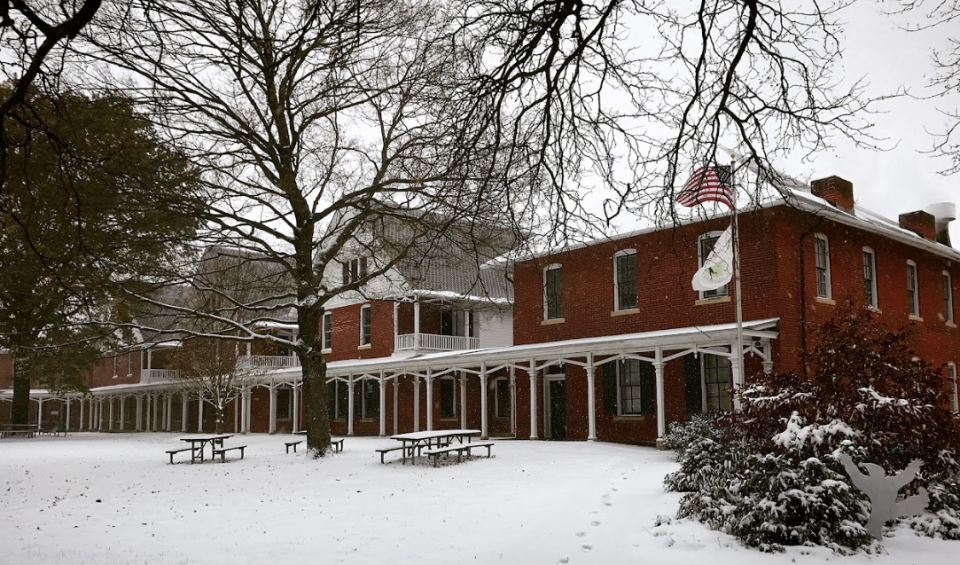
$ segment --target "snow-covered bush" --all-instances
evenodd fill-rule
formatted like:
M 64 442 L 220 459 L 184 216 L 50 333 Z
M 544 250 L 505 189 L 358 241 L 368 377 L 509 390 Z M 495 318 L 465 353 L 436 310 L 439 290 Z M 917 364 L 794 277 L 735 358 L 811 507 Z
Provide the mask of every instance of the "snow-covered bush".
M 669 425 L 668 430 L 664 437 L 663 448 L 669 450 L 676 451 L 679 459 L 681 451 L 698 439 L 705 438 L 719 440 L 724 431 L 718 424 L 715 414 L 703 413 L 705 414 L 695 414 L 685 421 L 674 422 Z
M 841 553 L 870 548 L 874 542 L 863 525 L 869 516 L 870 500 L 853 485 L 837 457 L 844 452 L 855 461 L 875 463 L 895 474 L 919 457 L 924 463 L 922 476 L 903 489 L 906 496 L 923 486 L 930 492 L 930 515 L 909 522 L 916 531 L 949 539 L 960 539 L 960 488 L 954 478 L 959 470 L 957 451 L 960 446 L 960 420 L 948 411 L 947 382 L 938 371 L 915 357 L 904 330 L 889 330 L 874 321 L 870 312 L 847 305 L 818 330 L 818 344 L 808 359 L 814 370 L 813 378 L 785 373 L 749 376 L 743 390 L 739 392 L 742 410 L 676 428 L 669 444 L 676 447 L 681 468 L 664 479 L 668 490 L 684 492 L 678 516 L 692 518 L 737 537 L 744 545 L 774 552 L 787 545 L 822 545 Z

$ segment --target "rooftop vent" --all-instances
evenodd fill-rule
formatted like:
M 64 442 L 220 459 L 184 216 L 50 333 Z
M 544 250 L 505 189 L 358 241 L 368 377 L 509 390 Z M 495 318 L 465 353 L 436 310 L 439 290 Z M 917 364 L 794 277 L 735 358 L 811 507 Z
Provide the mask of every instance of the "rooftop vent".
M 935 217 L 935 221 L 936 241 L 949 247 L 952 247 L 949 233 L 949 223 L 956 219 L 956 204 L 949 202 L 942 202 L 929 205 L 925 209 L 925 211 Z

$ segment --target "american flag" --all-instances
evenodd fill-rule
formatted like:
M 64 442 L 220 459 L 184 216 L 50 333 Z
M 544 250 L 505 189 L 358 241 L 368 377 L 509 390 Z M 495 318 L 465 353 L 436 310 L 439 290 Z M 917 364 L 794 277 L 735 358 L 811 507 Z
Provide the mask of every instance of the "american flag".
M 719 166 L 714 168 L 708 167 L 702 167 L 696 170 L 676 197 L 678 203 L 687 207 L 692 207 L 703 202 L 716 201 L 727 205 L 730 209 L 734 209 L 734 197 L 732 189 L 728 186 L 730 178 L 730 168 L 726 166 Z

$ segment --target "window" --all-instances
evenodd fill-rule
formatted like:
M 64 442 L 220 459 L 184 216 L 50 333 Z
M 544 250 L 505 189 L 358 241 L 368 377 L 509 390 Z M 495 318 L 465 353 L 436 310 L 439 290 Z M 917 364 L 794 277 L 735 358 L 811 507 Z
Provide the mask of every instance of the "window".
M 558 264 L 554 264 L 547 267 L 544 274 L 544 316 L 546 320 L 559 319 L 563 317 L 562 300 L 562 266 Z
M 347 383 L 339 380 L 334 380 L 327 383 L 328 403 L 328 414 L 330 419 L 346 419 L 348 412 L 348 387 Z
M 829 245 L 826 236 L 817 233 L 814 240 L 815 244 L 815 259 L 817 292 L 817 296 L 821 298 L 831 299 L 831 281 L 829 251 Z
M 370 379 L 364 379 L 354 382 L 354 417 L 361 419 L 373 419 L 379 417 L 379 401 L 380 395 L 379 384 L 376 380 Z
M 452 377 L 445 377 L 440 380 L 440 418 L 455 418 L 457 414 L 456 405 L 456 380 Z
M 344 285 L 356 283 L 362 278 L 368 277 L 368 259 L 365 257 L 360 257 L 341 263 L 342 267 L 342 279 Z
M 324 312 L 322 320 L 322 350 L 332 350 L 332 312 Z
M 698 257 L 699 267 L 702 267 L 712 251 L 722 232 L 716 231 L 703 234 L 698 241 Z M 726 296 L 728 295 L 728 288 L 726 285 L 717 289 L 699 292 L 701 299 L 708 299 Z
M 115 354 L 113 360 L 113 378 L 117 378 L 118 376 L 118 363 L 119 355 Z
M 635 359 L 630 359 L 617 362 L 617 386 L 618 414 L 623 415 L 638 415 L 656 412 L 656 384 L 654 366 L 649 363 L 644 363 Z
M 511 401 L 510 388 L 508 379 L 502 377 L 496 379 L 494 382 L 495 417 L 500 418 L 509 418 L 511 410 Z
M 943 287 L 944 309 L 944 321 L 950 323 L 954 322 L 953 302 L 952 295 L 952 280 L 951 276 L 947 271 L 943 271 Z
M 703 379 L 707 412 L 730 411 L 730 395 L 727 390 L 731 386 L 732 378 L 732 372 L 730 360 L 725 357 L 715 355 L 703 354 L 702 359 Z
M 371 342 L 371 309 L 369 305 L 365 305 L 361 308 L 360 315 L 360 346 L 369 345 Z
M 292 389 L 289 387 L 283 386 L 285 387 L 278 387 L 276 391 L 276 419 L 290 419 L 292 412 Z
M 908 304 L 908 312 L 910 316 L 919 316 L 919 298 L 917 290 L 918 290 L 917 269 L 916 264 L 912 261 L 907 261 L 907 282 Z
M 635 250 L 626 250 L 618 253 L 614 258 L 615 309 L 620 310 L 634 309 L 638 307 L 637 270 L 637 255 Z
M 956 363 L 951 362 L 947 364 L 947 373 L 950 384 L 951 395 L 950 399 L 951 403 L 951 410 L 956 414 L 960 409 L 960 397 L 958 397 L 958 384 Z
M 875 255 L 872 249 L 865 247 L 863 249 L 863 275 L 865 298 L 865 303 L 867 307 L 876 308 L 878 304 L 877 293 L 876 268 L 875 259 Z

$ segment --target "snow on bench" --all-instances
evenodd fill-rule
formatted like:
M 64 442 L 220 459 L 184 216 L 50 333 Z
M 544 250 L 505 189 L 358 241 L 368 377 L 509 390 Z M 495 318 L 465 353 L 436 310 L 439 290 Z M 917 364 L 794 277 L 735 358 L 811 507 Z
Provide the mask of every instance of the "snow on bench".
M 487 449 L 487 457 L 491 457 L 491 449 L 495 442 L 485 441 L 462 444 L 452 445 L 444 447 L 429 449 L 423 452 L 428 456 L 433 458 L 434 465 L 436 468 L 439 455 L 453 452 L 457 452 L 457 463 L 461 462 L 463 452 L 466 451 L 468 456 L 470 456 L 470 449 L 484 447 Z
M 214 460 L 218 453 L 221 457 L 221 463 L 225 462 L 225 452 L 232 450 L 240 450 L 241 459 L 245 458 L 244 457 L 244 450 L 247 446 L 244 445 L 240 446 L 235 446 L 226 448 L 214 449 L 213 452 Z
M 284 444 L 286 447 L 286 453 L 289 454 L 290 449 L 292 446 L 295 453 L 297 452 L 297 445 L 298 445 L 304 441 L 302 440 L 295 440 L 293 441 L 285 442 Z
M 170 464 L 173 464 L 173 456 L 178 453 L 180 453 L 186 451 L 192 451 L 194 447 L 184 447 L 184 448 L 169 450 L 165 451 L 170 455 Z
M 385 448 L 381 448 L 374 450 L 379 453 L 380 453 L 381 457 L 381 463 L 384 464 L 384 455 L 387 453 L 398 450 L 406 449 L 406 445 L 401 445 L 393 447 Z

